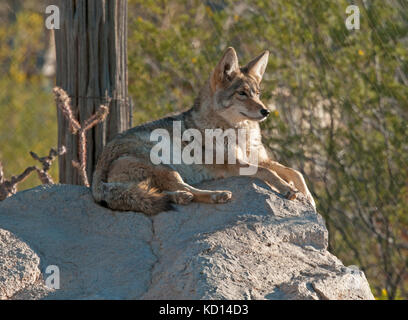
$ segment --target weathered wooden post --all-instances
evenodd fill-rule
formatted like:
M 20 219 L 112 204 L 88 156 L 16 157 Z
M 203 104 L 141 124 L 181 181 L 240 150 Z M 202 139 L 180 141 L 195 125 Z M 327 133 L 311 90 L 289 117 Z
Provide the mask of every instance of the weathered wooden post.
M 106 143 L 116 134 L 125 130 L 131 126 L 131 112 L 128 94 L 127 53 L 127 0 L 59 0 L 57 4 L 60 10 L 60 29 L 55 31 L 56 55 L 57 64 L 56 75 L 56 85 L 64 89 L 71 98 L 74 115 L 79 119 L 81 123 L 96 111 L 101 103 L 106 103 L 108 96 L 111 100 L 109 107 L 109 116 L 105 122 L 96 126 L 87 133 L 87 162 L 86 171 L 90 182 L 97 159 Z M 59 158 L 59 175 L 60 183 L 81 184 L 81 180 L 76 169 L 72 165 L 72 160 L 78 160 L 78 137 L 71 134 L 68 128 L 68 124 L 58 109 L 58 146 L 66 145 L 67 154 Z

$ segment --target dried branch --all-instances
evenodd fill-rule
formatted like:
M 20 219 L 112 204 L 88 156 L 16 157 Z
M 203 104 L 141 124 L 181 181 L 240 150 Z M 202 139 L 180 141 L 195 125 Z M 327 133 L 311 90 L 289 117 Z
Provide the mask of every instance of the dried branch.
M 17 192 L 17 187 L 18 183 L 22 182 L 34 171 L 38 169 L 35 166 L 29 167 L 24 170 L 24 172 L 19 175 L 10 177 L 10 180 L 5 180 L 4 175 L 2 163 L 0 161 L 0 201 L 1 201 L 13 195 Z
M 5 180 L 2 163 L 0 161 L 0 201 L 1 201 L 13 195 L 17 192 L 17 185 L 25 180 L 33 171 L 37 172 L 42 184 L 54 184 L 53 180 L 48 172 L 52 164 L 56 157 L 66 153 L 66 149 L 63 145 L 58 151 L 51 149 L 48 156 L 40 157 L 35 153 L 30 150 L 30 154 L 34 159 L 39 161 L 42 165 L 42 170 L 35 166 L 32 166 L 25 169 L 24 172 L 16 176 L 12 176 L 9 180 Z
M 67 93 L 61 88 L 57 87 L 56 86 L 53 90 L 55 96 L 57 101 L 57 106 L 59 107 L 63 114 L 68 120 L 72 134 L 76 134 L 81 128 L 81 127 L 78 121 L 74 118 L 71 107 L 71 100 Z
M 105 120 L 109 112 L 109 108 L 105 105 L 101 105 L 97 111 L 85 121 L 81 127 L 78 121 L 74 118 L 71 106 L 71 101 L 67 93 L 61 88 L 56 87 L 53 90 L 56 99 L 57 105 L 61 110 L 63 114 L 69 123 L 71 133 L 79 136 L 78 143 L 78 155 L 79 161 L 73 160 L 72 165 L 77 169 L 80 176 L 82 180 L 84 185 L 88 187 L 90 186 L 86 172 L 86 147 L 87 143 L 86 136 L 86 132 L 92 128 L 99 123 Z M 110 102 L 108 99 L 108 106 Z
M 104 105 L 101 105 L 95 114 L 93 114 L 90 118 L 85 121 L 84 126 L 84 131 L 86 131 L 90 129 L 96 125 L 97 124 L 104 121 L 106 118 L 109 112 L 109 108 Z
M 53 148 L 50 149 L 49 155 L 44 157 L 40 157 L 35 153 L 31 151 L 30 150 L 30 154 L 34 159 L 39 161 L 42 165 L 42 169 L 37 168 L 37 172 L 40 179 L 43 184 L 54 184 L 54 182 L 52 178 L 49 174 L 48 172 L 53 162 L 56 158 L 57 157 L 62 155 L 66 153 L 66 149 L 63 145 L 58 151 Z

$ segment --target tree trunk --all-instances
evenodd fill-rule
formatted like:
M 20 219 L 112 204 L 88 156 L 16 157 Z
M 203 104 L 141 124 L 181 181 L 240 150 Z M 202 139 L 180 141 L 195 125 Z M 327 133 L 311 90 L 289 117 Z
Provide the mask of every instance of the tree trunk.
M 60 29 L 55 31 L 56 55 L 57 62 L 56 79 L 56 85 L 64 89 L 71 98 L 73 112 L 81 124 L 97 110 L 99 105 L 107 102 L 106 96 L 111 98 L 108 119 L 87 132 L 87 164 L 86 169 L 89 181 L 92 182 L 92 174 L 98 158 L 105 144 L 111 140 L 114 135 L 127 129 L 131 126 L 131 113 L 128 95 L 127 53 L 127 0 L 59 0 L 57 4 L 60 10 Z M 72 165 L 72 160 L 78 160 L 78 137 L 71 134 L 68 128 L 68 123 L 58 109 L 58 146 L 66 145 L 67 154 L 59 158 L 59 177 L 60 183 L 75 184 L 83 184 L 76 169 Z

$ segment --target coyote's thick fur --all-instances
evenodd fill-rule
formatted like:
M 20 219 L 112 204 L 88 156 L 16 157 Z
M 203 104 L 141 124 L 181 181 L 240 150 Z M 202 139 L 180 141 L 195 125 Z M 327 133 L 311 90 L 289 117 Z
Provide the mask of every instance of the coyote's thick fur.
M 120 134 L 107 144 L 100 157 L 93 177 L 92 192 L 96 201 L 116 210 L 140 211 L 152 215 L 168 209 L 171 203 L 186 204 L 192 201 L 211 203 L 226 203 L 232 198 L 231 192 L 226 190 L 203 190 L 191 186 L 205 180 L 217 179 L 240 175 L 240 168 L 257 165 L 252 176 L 263 180 L 274 189 L 290 200 L 295 199 L 297 192 L 302 192 L 315 207 L 314 201 L 301 173 L 271 160 L 262 144 L 259 123 L 267 117 L 269 112 L 260 99 L 260 85 L 270 54 L 267 50 L 243 67 L 239 67 L 237 55 L 233 48 L 228 48 L 212 73 L 209 79 L 202 89 L 193 107 L 184 112 L 135 127 Z M 172 138 L 173 130 L 173 121 L 181 121 L 182 132 L 187 129 L 197 129 L 204 135 L 205 129 L 242 129 L 255 130 L 256 135 L 247 140 L 247 155 L 249 150 L 257 155 L 258 162 L 254 164 L 239 161 L 235 164 L 228 164 L 226 159 L 224 164 L 167 164 L 153 165 L 149 154 L 155 142 L 150 141 L 150 133 L 158 128 L 167 130 Z

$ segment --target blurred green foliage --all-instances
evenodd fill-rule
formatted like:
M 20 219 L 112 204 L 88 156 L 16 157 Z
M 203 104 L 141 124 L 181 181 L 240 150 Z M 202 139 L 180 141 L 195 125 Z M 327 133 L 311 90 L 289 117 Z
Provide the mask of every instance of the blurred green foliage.
M 262 99 L 274 112 L 263 125 L 265 143 L 269 146 L 277 160 L 303 172 L 318 204 L 318 211 L 325 217 L 330 234 L 329 247 L 346 265 L 357 265 L 364 270 L 374 293 L 380 299 L 408 299 L 408 293 L 408 87 L 408 3 L 403 0 L 353 1 L 360 9 L 362 29 L 349 31 L 345 28 L 346 8 L 352 1 L 270 0 L 206 1 L 184 0 L 129 0 L 129 91 L 133 99 L 135 125 L 190 106 L 226 47 L 234 46 L 243 65 L 266 48 L 271 52 L 269 63 L 263 82 Z M 12 10 L 0 12 L 0 51 L 0 153 L 7 175 L 19 173 L 34 162 L 27 153 L 31 150 L 42 156 L 57 143 L 55 108 L 51 93 L 53 81 L 42 74 L 41 68 L 49 40 L 43 21 L 43 1 L 7 1 Z M 20 189 L 40 184 L 34 174 Z M 51 175 L 57 177 L 55 165 Z
M 0 71 L 2 75 L 0 79 L 0 159 L 4 167 L 6 178 L 22 173 L 26 167 L 33 165 L 41 165 L 29 156 L 29 151 L 33 151 L 41 156 L 48 155 L 50 148 L 57 146 L 57 132 L 56 113 L 51 92 L 53 80 L 45 78 L 41 69 L 49 40 L 49 31 L 45 29 L 43 15 L 39 10 L 41 9 L 40 3 L 31 1 L 24 3 L 8 1 L 0 14 Z M 29 178 L 17 187 L 21 190 L 41 184 L 37 176 L 34 172 Z M 55 180 L 57 176 L 57 165 L 53 165 L 50 171 Z M 37 7 L 37 11 L 32 9 Z

